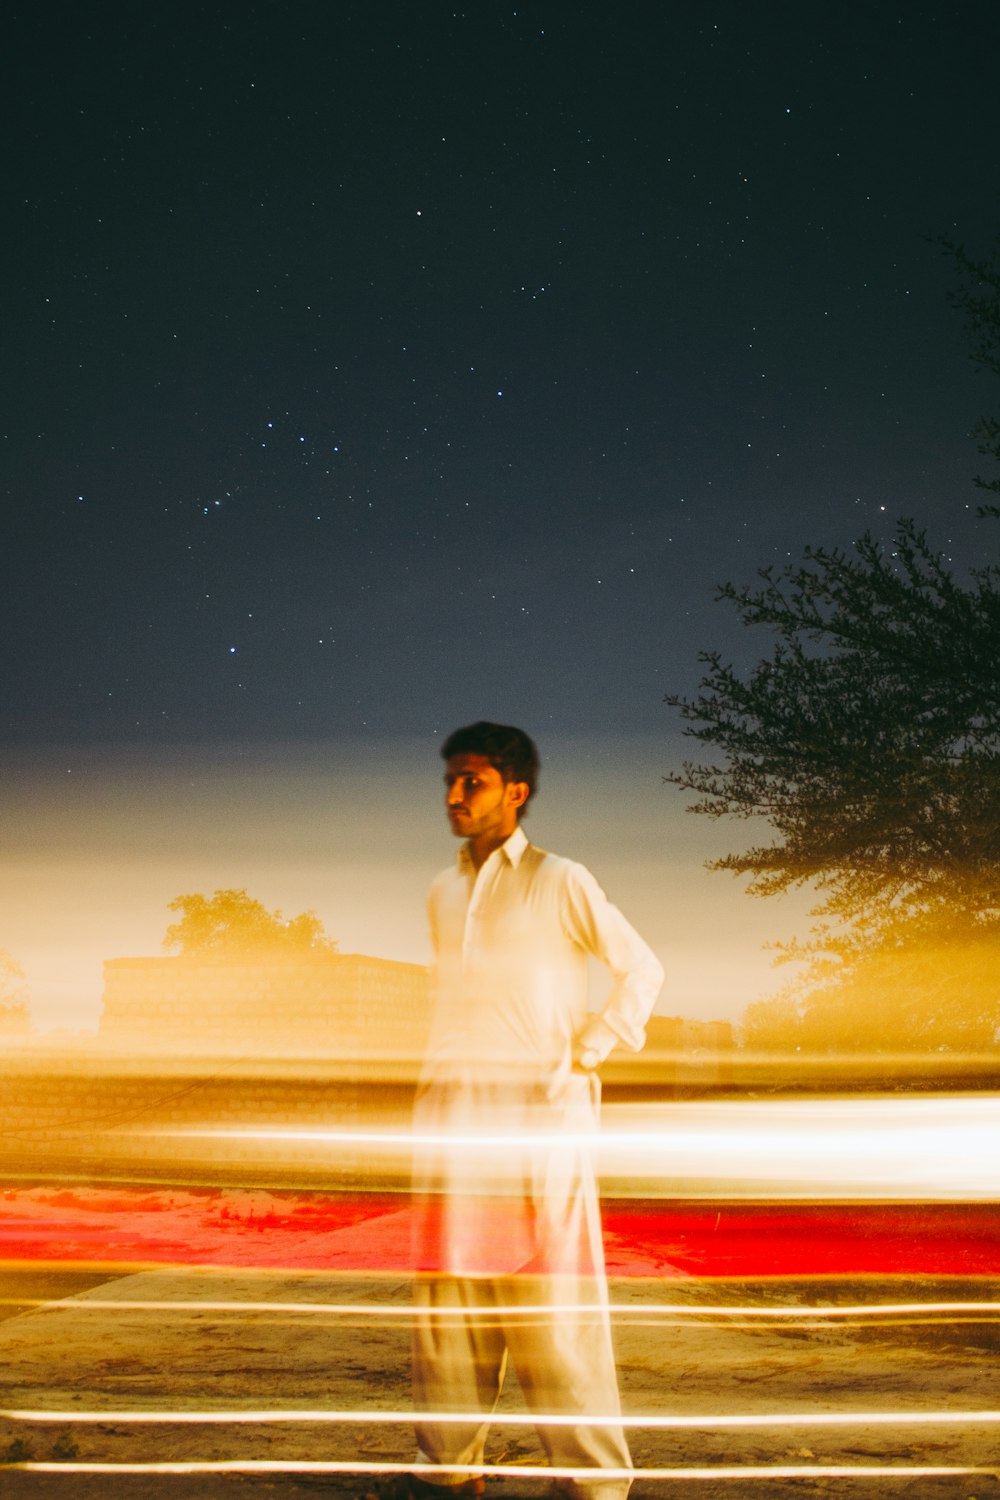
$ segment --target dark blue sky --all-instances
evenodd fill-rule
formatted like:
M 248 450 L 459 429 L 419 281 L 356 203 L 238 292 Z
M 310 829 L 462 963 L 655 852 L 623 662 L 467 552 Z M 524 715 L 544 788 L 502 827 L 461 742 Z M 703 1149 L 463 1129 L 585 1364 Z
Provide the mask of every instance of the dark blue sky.
M 993 539 L 974 525 L 976 453 L 967 431 L 995 396 L 973 368 L 947 292 L 955 277 L 924 235 L 948 234 L 984 250 L 1000 226 L 1000 134 L 994 100 L 999 18 L 992 3 L 494 6 L 249 4 L 16 8 L 6 36 L 10 122 L 3 280 L 7 293 L 1 740 L 127 744 L 432 735 L 480 713 L 523 721 L 538 733 L 673 732 L 663 691 L 694 686 L 698 647 L 754 650 L 712 598 L 713 585 L 822 541 L 841 544 L 912 514 L 963 564 Z
M 684 817 L 682 796 L 660 779 L 683 754 L 663 693 L 694 688 L 702 646 L 748 661 L 768 651 L 713 602 L 714 586 L 821 543 L 840 545 L 914 515 L 961 568 L 995 554 L 996 527 L 976 523 L 974 420 L 999 406 L 947 300 L 954 272 L 924 236 L 949 235 L 980 252 L 1000 230 L 1000 140 L 995 99 L 1000 20 L 994 3 L 589 5 L 273 4 L 27 6 L 16 0 L 3 34 L 8 153 L 0 266 L 4 293 L 0 758 L 5 766 L 2 944 L 25 965 L 36 1014 L 46 1025 L 96 1023 L 103 957 L 157 951 L 177 893 L 237 885 L 290 914 L 312 905 L 346 949 L 424 958 L 422 890 L 453 851 L 440 811 L 435 736 L 482 714 L 524 724 L 540 741 L 545 769 L 532 836 L 588 863 L 665 959 L 667 1013 L 735 1016 L 769 978 L 762 942 L 804 929 L 804 904 L 744 902 L 738 885 L 701 867 L 747 832 Z

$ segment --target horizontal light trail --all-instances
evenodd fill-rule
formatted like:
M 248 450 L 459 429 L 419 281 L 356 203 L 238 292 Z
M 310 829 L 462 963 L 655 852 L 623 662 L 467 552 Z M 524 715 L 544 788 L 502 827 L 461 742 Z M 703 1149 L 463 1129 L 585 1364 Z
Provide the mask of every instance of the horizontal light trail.
M 112 1422 L 127 1425 L 196 1425 L 306 1423 L 356 1425 L 412 1425 L 415 1420 L 440 1424 L 460 1424 L 481 1418 L 496 1426 L 579 1426 L 580 1414 L 498 1413 L 330 1410 L 319 1409 L 293 1410 L 139 1411 L 133 1410 L 65 1411 L 25 1410 L 0 1410 L 0 1419 L 25 1423 L 59 1423 L 78 1425 Z M 689 1429 L 736 1429 L 782 1427 L 917 1426 L 989 1424 L 1000 1424 L 1000 1410 L 968 1411 L 915 1411 L 815 1413 L 808 1411 L 790 1413 L 626 1416 L 587 1414 L 586 1423 L 596 1426 L 623 1426 L 631 1429 L 658 1430 Z
M 1000 1094 L 950 1095 L 907 1097 L 694 1101 L 612 1104 L 606 1108 L 600 1130 L 552 1131 L 540 1117 L 540 1129 L 517 1130 L 498 1112 L 493 1129 L 463 1134 L 415 1130 L 390 1124 L 279 1127 L 263 1124 L 225 1127 L 197 1126 L 142 1130 L 143 1137 L 168 1143 L 187 1141 L 237 1142 L 271 1151 L 360 1153 L 385 1166 L 415 1153 L 489 1154 L 496 1173 L 505 1171 L 504 1152 L 577 1148 L 594 1156 L 603 1176 L 625 1180 L 668 1178 L 675 1196 L 681 1183 L 697 1181 L 704 1196 L 706 1183 L 717 1181 L 749 1191 L 847 1196 L 994 1199 L 1000 1191 Z
M 409 1150 L 415 1147 L 480 1150 L 486 1147 L 547 1146 L 571 1144 L 597 1149 L 602 1139 L 599 1133 L 555 1133 L 517 1132 L 501 1134 L 478 1133 L 474 1135 L 442 1134 L 425 1135 L 412 1132 L 358 1131 L 247 1126 L 223 1128 L 183 1128 L 161 1129 L 139 1127 L 134 1133 L 164 1138 L 257 1141 L 345 1146 L 378 1146 Z M 616 1136 L 615 1140 L 631 1145 L 643 1141 L 646 1150 L 662 1146 L 661 1139 L 637 1135 L 633 1137 Z
M 913 1132 L 948 1145 L 967 1145 L 975 1157 L 983 1157 L 1000 1136 L 1000 1095 L 978 1095 L 973 1099 L 932 1095 L 923 1099 L 849 1099 L 754 1102 L 734 1101 L 607 1107 L 604 1127 L 581 1132 L 520 1129 L 467 1132 L 418 1132 L 411 1128 L 375 1129 L 247 1125 L 233 1126 L 136 1127 L 133 1133 L 172 1139 L 209 1139 L 347 1146 L 370 1146 L 404 1150 L 423 1148 L 471 1150 L 572 1144 L 598 1151 L 628 1150 L 649 1153 L 682 1146 L 685 1152 L 736 1148 L 741 1155 L 763 1141 L 777 1151 L 814 1152 L 817 1147 L 843 1155 L 854 1144 L 868 1150 L 881 1144 L 913 1148 Z
M 502 1109 L 486 1121 L 485 1131 L 452 1135 L 382 1113 L 279 1121 L 244 1116 L 243 1122 L 214 1120 L 123 1122 L 112 1131 L 136 1162 L 183 1163 L 187 1174 L 207 1158 L 241 1155 L 311 1170 L 318 1164 L 341 1175 L 363 1168 L 373 1182 L 397 1184 L 414 1155 L 452 1154 L 463 1166 L 488 1156 L 497 1192 L 510 1165 L 517 1186 L 521 1175 L 508 1154 L 519 1160 L 533 1149 L 590 1154 L 612 1196 L 651 1198 L 822 1200 L 993 1203 L 1000 1197 L 1000 1092 L 970 1096 L 948 1093 L 907 1096 L 848 1096 L 612 1102 L 604 1108 L 600 1129 L 558 1132 L 544 1111 L 525 1117 L 526 1133 Z
M 606 1311 L 616 1317 L 643 1319 L 652 1316 L 684 1320 L 708 1317 L 730 1320 L 735 1317 L 762 1321 L 831 1319 L 836 1320 L 893 1318 L 929 1324 L 944 1322 L 990 1322 L 1000 1319 L 1000 1301 L 937 1302 L 791 1307 L 772 1307 L 723 1304 L 613 1303 L 606 1305 L 591 1303 L 501 1304 L 477 1311 L 483 1318 L 504 1314 L 531 1315 L 573 1314 Z M 419 1313 L 439 1319 L 468 1317 L 470 1311 L 463 1307 L 438 1307 L 425 1310 L 414 1305 L 220 1300 L 126 1300 L 73 1297 L 49 1299 L 0 1298 L 0 1305 L 81 1311 L 133 1311 L 161 1313 L 186 1312 L 297 1314 L 364 1318 L 411 1319 Z
M 896 1478 L 980 1476 L 1000 1477 L 999 1469 L 980 1466 L 916 1465 L 817 1465 L 765 1465 L 623 1469 L 534 1465 L 489 1465 L 476 1470 L 486 1478 L 510 1477 L 593 1482 L 597 1474 L 602 1481 L 629 1480 L 740 1480 L 786 1478 Z M 31 1461 L 0 1463 L 0 1470 L 71 1475 L 171 1474 L 176 1475 L 224 1473 L 358 1475 L 413 1475 L 434 1479 L 446 1473 L 468 1475 L 470 1466 L 334 1461 L 284 1460 L 218 1460 L 214 1461 L 180 1461 L 153 1463 L 47 1462 Z

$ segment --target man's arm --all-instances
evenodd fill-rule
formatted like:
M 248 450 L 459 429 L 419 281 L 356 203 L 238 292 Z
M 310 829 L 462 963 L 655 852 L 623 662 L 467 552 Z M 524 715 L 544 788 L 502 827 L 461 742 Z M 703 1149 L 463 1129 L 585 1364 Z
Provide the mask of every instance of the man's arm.
M 576 1062 L 589 1069 L 600 1065 L 616 1045 L 622 1045 L 637 1052 L 645 1042 L 645 1026 L 664 980 L 664 969 L 653 952 L 617 908 L 610 903 L 595 878 L 583 866 L 571 863 L 567 866 L 563 897 L 563 923 L 569 937 L 611 970 L 615 983 L 604 1009 L 588 1018 L 575 1041 Z

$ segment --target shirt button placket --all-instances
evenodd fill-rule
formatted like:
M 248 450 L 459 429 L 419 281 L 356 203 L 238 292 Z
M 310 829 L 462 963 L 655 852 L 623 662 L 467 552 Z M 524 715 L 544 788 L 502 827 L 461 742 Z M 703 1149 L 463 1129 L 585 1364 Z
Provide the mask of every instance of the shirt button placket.
M 475 948 L 482 921 L 481 911 L 486 899 L 486 884 L 487 878 L 485 865 L 476 874 L 466 915 L 463 938 L 463 967 L 467 966 L 468 961 Z

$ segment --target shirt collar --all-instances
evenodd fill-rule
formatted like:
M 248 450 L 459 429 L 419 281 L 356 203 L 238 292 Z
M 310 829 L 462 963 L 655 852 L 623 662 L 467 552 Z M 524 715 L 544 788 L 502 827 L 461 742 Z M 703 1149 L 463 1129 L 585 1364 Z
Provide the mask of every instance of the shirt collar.
M 499 852 L 515 869 L 518 865 L 528 845 L 528 840 L 522 828 L 518 826 L 505 842 L 499 848 Z M 473 868 L 472 859 L 467 845 L 463 844 L 459 850 L 457 856 L 459 868 L 463 872 Z
M 525 850 L 528 846 L 528 840 L 520 824 L 501 847 L 501 851 L 515 868 L 518 866 Z

